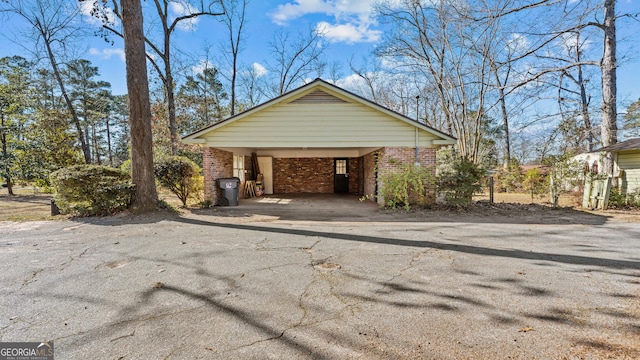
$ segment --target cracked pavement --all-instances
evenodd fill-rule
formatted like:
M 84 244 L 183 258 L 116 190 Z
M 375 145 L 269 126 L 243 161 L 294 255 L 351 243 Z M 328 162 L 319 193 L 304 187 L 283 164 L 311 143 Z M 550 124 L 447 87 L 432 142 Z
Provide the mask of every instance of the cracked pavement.
M 0 223 L 0 341 L 55 341 L 57 358 L 64 359 L 320 359 L 509 358 L 522 359 L 573 358 L 640 358 L 640 224 L 581 217 L 564 223 L 522 222 L 506 219 L 468 216 L 433 218 L 383 212 L 364 204 L 352 203 L 347 207 L 315 210 L 316 219 L 301 210 L 263 212 L 250 207 L 195 211 L 179 215 L 163 213 L 137 217 L 112 217 L 24 223 Z

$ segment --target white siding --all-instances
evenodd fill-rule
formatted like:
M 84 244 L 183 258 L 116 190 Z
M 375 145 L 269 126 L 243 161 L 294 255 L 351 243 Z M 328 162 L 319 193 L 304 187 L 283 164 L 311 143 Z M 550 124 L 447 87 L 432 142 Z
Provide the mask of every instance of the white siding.
M 326 103 L 322 104 L 306 103 L 288 103 L 275 105 L 246 118 L 231 123 L 202 136 L 207 140 L 206 145 L 215 147 L 236 146 L 240 143 L 247 147 L 269 147 L 274 148 L 303 147 L 314 148 L 402 146 L 415 146 L 416 127 L 358 103 Z M 418 129 L 418 146 L 432 146 L 431 141 L 440 139 L 424 130 Z
M 626 193 L 632 193 L 640 190 L 640 151 L 633 152 L 622 152 L 618 153 L 617 159 L 618 167 L 624 170 L 623 184 L 626 188 Z

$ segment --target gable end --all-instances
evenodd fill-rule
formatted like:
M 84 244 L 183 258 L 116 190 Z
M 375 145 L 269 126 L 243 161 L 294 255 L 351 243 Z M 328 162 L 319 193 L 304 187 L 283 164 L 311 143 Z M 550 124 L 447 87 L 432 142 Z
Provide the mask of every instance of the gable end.
M 328 93 L 319 89 L 311 92 L 291 102 L 291 104 L 317 104 L 340 103 L 347 103 L 346 101 Z

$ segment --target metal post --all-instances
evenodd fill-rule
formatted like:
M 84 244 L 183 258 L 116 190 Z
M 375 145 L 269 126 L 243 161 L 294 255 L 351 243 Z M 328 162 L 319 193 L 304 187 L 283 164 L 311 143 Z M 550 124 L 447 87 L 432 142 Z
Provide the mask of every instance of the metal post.
M 493 204 L 494 202 L 494 180 L 493 176 L 490 176 L 489 181 L 489 190 L 490 204 Z

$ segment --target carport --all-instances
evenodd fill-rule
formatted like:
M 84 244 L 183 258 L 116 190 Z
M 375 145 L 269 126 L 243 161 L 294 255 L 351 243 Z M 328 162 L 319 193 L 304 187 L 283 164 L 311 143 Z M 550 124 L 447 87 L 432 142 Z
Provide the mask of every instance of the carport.
M 220 194 L 214 180 L 237 175 L 242 181 L 255 178 L 251 164 L 253 158 L 257 159 L 266 194 L 345 193 L 368 195 L 381 201 L 378 196 L 380 186 L 379 175 L 399 168 L 401 164 L 411 162 L 434 168 L 437 147 L 456 143 L 454 138 L 317 78 L 312 82 L 263 104 L 184 137 L 182 142 L 203 145 L 203 161 L 205 184 L 205 197 L 218 205 Z

